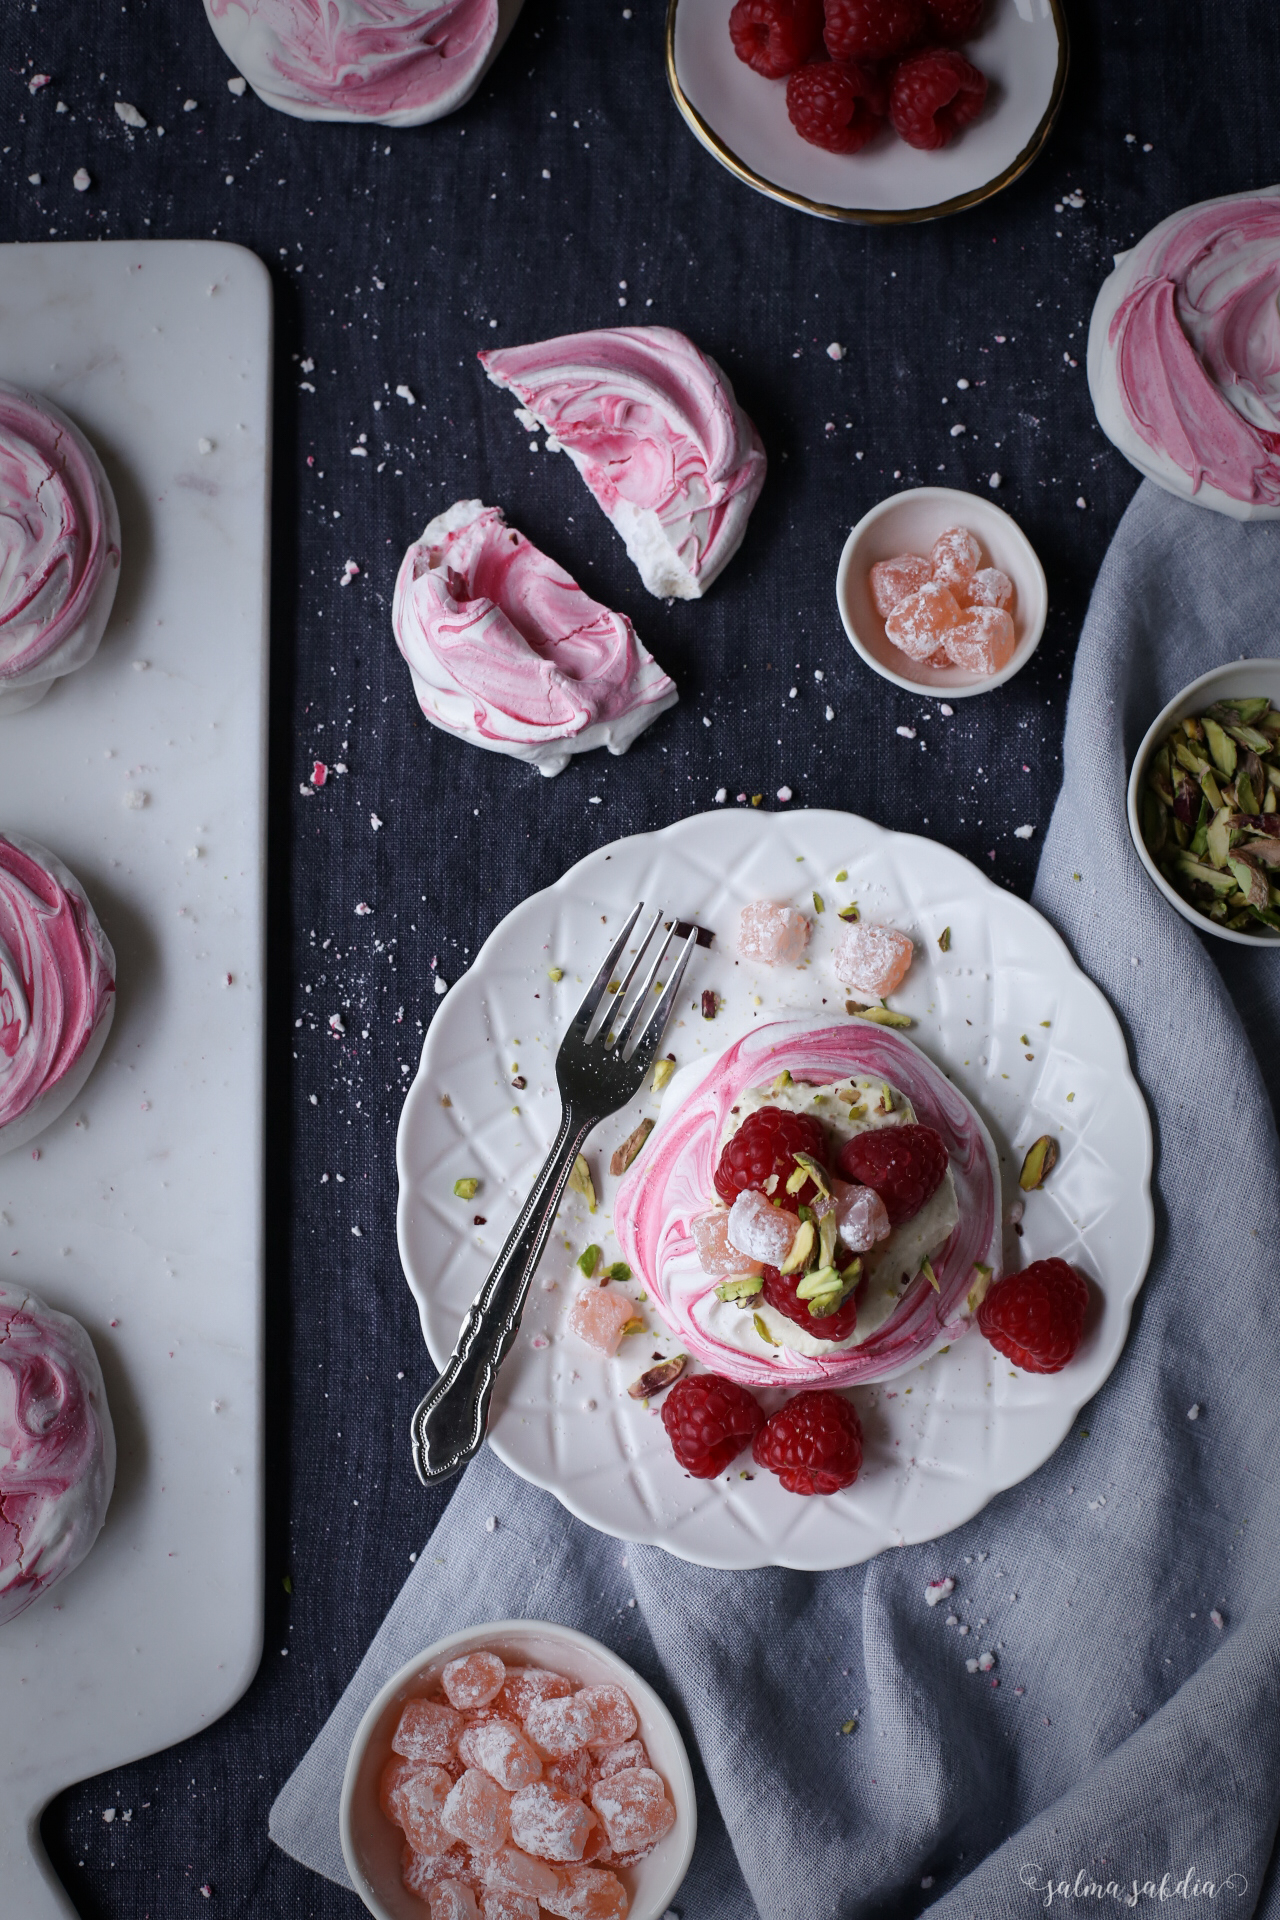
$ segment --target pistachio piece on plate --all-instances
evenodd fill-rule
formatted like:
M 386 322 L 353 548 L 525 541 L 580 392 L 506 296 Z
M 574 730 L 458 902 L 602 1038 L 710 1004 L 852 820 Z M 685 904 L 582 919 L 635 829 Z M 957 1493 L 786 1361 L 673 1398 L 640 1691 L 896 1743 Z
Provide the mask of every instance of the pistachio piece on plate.
M 637 1400 L 647 1400 L 674 1383 L 681 1375 L 687 1363 L 687 1355 L 681 1354 L 672 1357 L 650 1368 L 639 1376 L 627 1389 L 629 1396 Z
M 1031 1191 L 1041 1187 L 1045 1178 L 1057 1163 L 1058 1149 L 1056 1142 L 1047 1134 L 1035 1141 L 1026 1154 L 1019 1177 L 1019 1184 L 1023 1191 Z

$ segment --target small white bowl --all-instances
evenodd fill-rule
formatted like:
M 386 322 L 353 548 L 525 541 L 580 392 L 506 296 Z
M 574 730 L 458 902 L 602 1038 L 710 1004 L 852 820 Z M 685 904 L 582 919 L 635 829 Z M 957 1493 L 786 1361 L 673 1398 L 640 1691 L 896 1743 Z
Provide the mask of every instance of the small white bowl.
M 656 1693 L 628 1664 L 596 1640 L 574 1629 L 540 1621 L 506 1621 L 475 1626 L 442 1639 L 419 1654 L 388 1681 L 367 1709 L 353 1740 L 344 1779 L 340 1809 L 341 1845 L 354 1888 L 377 1920 L 425 1920 L 426 1906 L 403 1887 L 400 1864 L 403 1835 L 382 1813 L 378 1797 L 379 1778 L 391 1752 L 391 1741 L 404 1703 L 431 1690 L 448 1661 L 476 1648 L 491 1648 L 514 1664 L 550 1666 L 581 1685 L 618 1684 L 629 1694 L 652 1767 L 663 1777 L 677 1813 L 676 1824 L 663 1842 L 634 1868 L 619 1870 L 630 1899 L 629 1920 L 661 1920 L 687 1871 L 696 1839 L 696 1807 L 693 1777 L 684 1744 L 673 1717 Z
M 1029 540 L 1009 515 L 985 497 L 945 487 L 925 487 L 894 494 L 869 511 L 848 535 L 840 560 L 836 585 L 837 604 L 846 633 L 858 654 L 878 674 L 902 688 L 942 699 L 965 698 L 989 692 L 1017 674 L 1038 647 L 1047 616 L 1048 594 L 1044 570 Z M 972 531 L 983 549 L 984 564 L 1003 569 L 1015 586 L 1015 651 L 1005 667 L 991 676 L 976 675 L 958 667 L 934 668 L 911 660 L 891 643 L 870 594 L 869 573 L 874 564 L 909 552 L 927 557 L 939 534 L 956 525 Z
M 1200 912 L 1171 886 L 1158 869 L 1145 844 L 1140 820 L 1140 785 L 1145 764 L 1161 738 L 1177 722 L 1203 710 L 1218 700 L 1267 695 L 1273 707 L 1280 708 L 1280 658 L 1238 660 L 1210 671 L 1188 685 L 1157 716 L 1145 735 L 1134 760 L 1128 785 L 1127 806 L 1128 822 L 1134 846 L 1149 876 L 1170 904 L 1193 926 L 1226 941 L 1254 948 L 1280 944 L 1280 935 L 1260 927 L 1256 933 L 1224 928 Z

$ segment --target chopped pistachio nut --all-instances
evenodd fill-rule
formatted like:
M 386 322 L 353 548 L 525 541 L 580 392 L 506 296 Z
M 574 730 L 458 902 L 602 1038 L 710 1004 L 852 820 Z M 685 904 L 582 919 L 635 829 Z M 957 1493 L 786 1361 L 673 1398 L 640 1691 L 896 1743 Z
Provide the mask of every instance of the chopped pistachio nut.
M 815 911 L 820 915 L 825 912 L 825 902 L 823 897 L 818 891 L 814 890 L 812 895 Z
M 594 1214 L 597 1209 L 597 1199 L 589 1167 L 584 1157 L 580 1153 L 576 1158 L 568 1180 L 569 1187 L 585 1199 L 590 1213 Z
M 893 1010 L 885 1006 L 860 1008 L 855 1010 L 855 1017 L 880 1026 L 901 1030 L 911 1028 L 914 1024 L 913 1018 L 905 1013 Z
M 881 1087 L 883 1110 L 890 1113 L 895 1110 L 893 1090 L 886 1081 Z
M 553 983 L 557 983 L 563 979 L 564 975 L 563 969 L 558 966 L 553 966 L 548 971 L 548 977 Z
M 819 1266 L 825 1267 L 834 1265 L 837 1232 L 837 1221 L 834 1213 L 826 1213 L 819 1224 L 819 1242 L 817 1258 Z
M 657 1059 L 654 1065 L 651 1084 L 653 1091 L 658 1092 L 662 1091 L 670 1081 L 676 1069 L 676 1063 L 673 1054 Z
M 772 1085 L 771 1091 L 776 1094 L 793 1083 L 791 1072 L 784 1068 L 776 1077 Z
M 610 1161 L 610 1171 L 615 1177 L 623 1174 L 638 1156 L 653 1129 L 655 1122 L 647 1117 L 638 1126 L 614 1152 Z
M 593 1243 L 587 1246 L 576 1260 L 576 1264 L 585 1278 L 591 1279 L 595 1273 L 602 1256 L 602 1251 L 599 1245 Z
M 838 916 L 842 921 L 853 922 L 859 919 L 859 909 L 856 902 L 852 902 L 838 911 Z
M 622 1327 L 622 1336 L 627 1338 L 646 1331 L 646 1325 L 642 1318 L 633 1315 Z
M 784 1275 L 796 1272 L 803 1268 L 815 1243 L 814 1229 L 811 1222 L 801 1222 L 794 1237 L 791 1248 L 778 1271 Z
M 810 1301 L 841 1292 L 842 1286 L 841 1276 L 833 1266 L 817 1267 L 805 1274 L 796 1287 L 796 1298 Z
M 741 1275 L 725 1280 L 714 1289 L 716 1297 L 724 1303 L 743 1302 L 758 1295 L 763 1289 L 763 1278 L 759 1276 Z
M 1258 871 L 1280 860 L 1280 824 L 1274 812 L 1274 797 L 1280 778 L 1280 742 L 1270 720 L 1270 702 L 1257 697 L 1215 701 L 1201 716 L 1188 718 L 1171 729 L 1150 755 L 1143 770 L 1140 815 L 1147 851 L 1168 884 L 1203 916 L 1232 930 L 1273 930 L 1280 925 L 1267 875 Z
M 951 930 L 948 925 L 943 930 L 939 937 L 937 943 L 940 951 L 945 953 L 950 950 L 951 940 Z
M 836 884 L 845 882 L 848 878 L 848 874 L 846 869 L 840 869 L 835 876 Z
M 919 1271 L 926 1279 L 935 1292 L 940 1292 L 940 1286 L 935 1271 L 929 1258 L 926 1256 L 922 1262 Z
M 473 1199 L 480 1187 L 480 1180 L 476 1177 L 467 1176 L 456 1180 L 453 1187 L 454 1196 L 464 1200 Z
M 775 1346 L 778 1344 L 769 1331 L 768 1326 L 759 1312 L 754 1312 L 753 1317 L 753 1324 L 756 1332 L 762 1340 L 771 1346 Z
M 793 1194 L 801 1190 L 807 1179 L 811 1179 L 821 1195 L 826 1197 L 830 1194 L 825 1171 L 811 1156 L 798 1151 L 793 1156 L 797 1166 L 786 1182 L 786 1192 Z
M 628 1395 L 634 1399 L 646 1401 L 672 1384 L 680 1377 L 687 1363 L 687 1356 L 680 1353 L 644 1371 L 627 1389 Z
M 630 1268 L 625 1262 L 617 1261 L 609 1266 L 602 1277 L 602 1281 L 610 1281 L 623 1282 L 628 1281 L 632 1277 Z
M 993 1277 L 993 1268 L 983 1263 L 979 1262 L 974 1265 L 975 1280 L 968 1293 L 967 1302 L 970 1313 L 976 1313 L 987 1293 Z
M 1023 1191 L 1029 1192 L 1038 1189 L 1056 1164 L 1058 1157 L 1058 1148 L 1056 1143 L 1049 1135 L 1040 1137 L 1029 1149 L 1024 1159 L 1019 1178 L 1019 1184 Z

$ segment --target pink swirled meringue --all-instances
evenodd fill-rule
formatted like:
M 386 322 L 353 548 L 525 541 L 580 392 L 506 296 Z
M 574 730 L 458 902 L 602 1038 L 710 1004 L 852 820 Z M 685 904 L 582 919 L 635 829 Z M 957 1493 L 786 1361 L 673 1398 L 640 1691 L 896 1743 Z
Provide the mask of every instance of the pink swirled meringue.
M 1132 463 L 1167 490 L 1240 519 L 1280 515 L 1280 187 L 1195 204 L 1160 223 L 1117 263 L 1099 295 L 1090 330 L 1088 365 L 1091 390 L 1102 428 Z
M 82 1089 L 104 1046 L 115 1008 L 114 953 L 80 884 L 60 860 L 36 843 L 16 834 L 0 835 L 0 1155 L 28 1142 L 55 1121 Z
M 89 1337 L 77 1320 L 54 1310 L 25 1289 L 0 1280 L 0 1627 L 81 1564 L 99 1535 L 114 1485 L 116 1446 L 100 1365 Z
M 457 109 L 472 95 L 520 12 L 521 0 L 205 0 L 206 14 L 222 47 L 265 104 L 298 117 L 406 127 L 437 119 Z
M 520 347 L 479 353 L 489 378 L 521 400 L 520 418 L 549 434 L 548 449 L 566 451 L 597 501 L 621 535 L 648 591 L 662 598 L 699 598 L 741 545 L 751 510 L 763 486 L 767 462 L 762 442 L 723 371 L 682 333 L 664 327 L 623 327 L 578 333 Z
M 606 745 L 613 754 L 623 754 L 638 734 L 679 698 L 673 683 L 642 646 L 628 620 L 591 599 L 565 571 L 505 523 L 501 510 L 462 500 L 432 521 L 406 554 L 396 582 L 392 625 L 424 714 L 435 724 L 480 746 L 536 763 L 547 776 L 561 772 L 573 754 Z
M 745 1035 L 706 1072 L 700 1065 L 684 1069 L 671 1082 L 658 1128 L 615 1195 L 614 1227 L 624 1258 L 645 1285 L 660 1315 L 693 1355 L 710 1368 L 749 1386 L 838 1387 L 890 1378 L 962 1335 L 970 1323 L 968 1299 L 978 1262 L 1000 1270 L 1000 1187 L 996 1152 L 980 1119 L 962 1095 L 926 1057 L 897 1033 L 854 1021 L 836 1024 L 811 1018 L 772 1022 Z M 910 1280 L 904 1289 L 892 1283 L 895 1258 L 906 1262 L 912 1221 L 894 1230 L 873 1255 L 881 1294 L 867 1330 L 860 1327 L 845 1343 L 825 1343 L 800 1333 L 800 1346 L 768 1343 L 756 1332 L 753 1313 L 716 1298 L 717 1275 L 703 1271 L 690 1224 L 716 1202 L 713 1176 L 732 1111 L 752 1089 L 768 1089 L 785 1067 L 804 1090 L 864 1075 L 903 1094 L 920 1122 L 936 1128 L 948 1145 L 954 1200 L 947 1195 L 937 1214 L 945 1240 L 936 1250 L 910 1241 Z M 791 1325 L 767 1309 L 763 1317 L 782 1341 Z M 930 1253 L 938 1284 L 936 1293 L 919 1268 L 924 1253 Z
M 120 528 L 114 496 L 96 453 L 74 424 L 47 400 L 0 381 L 0 716 L 34 705 L 56 680 L 86 663 L 96 652 L 114 600 L 120 563 Z

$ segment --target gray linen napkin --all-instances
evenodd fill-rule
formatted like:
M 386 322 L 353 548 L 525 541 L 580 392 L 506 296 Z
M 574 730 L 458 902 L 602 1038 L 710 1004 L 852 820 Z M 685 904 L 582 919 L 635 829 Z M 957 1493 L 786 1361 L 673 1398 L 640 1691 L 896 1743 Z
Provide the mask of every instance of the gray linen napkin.
M 1118 1010 L 1157 1125 L 1156 1253 L 1121 1363 L 1052 1460 L 943 1543 L 887 1552 L 865 1566 L 831 1574 L 711 1572 L 595 1534 L 485 1453 L 474 1462 L 350 1686 L 271 1811 L 271 1837 L 316 1870 L 343 1881 L 337 1802 L 350 1737 L 369 1698 L 402 1661 L 438 1636 L 483 1617 L 541 1616 L 587 1629 L 630 1659 L 672 1703 L 704 1767 L 698 1853 L 675 1906 L 690 1920 L 822 1920 L 933 1911 L 947 1920 L 1115 1907 L 1280 1916 L 1280 1876 L 1267 1874 L 1280 1805 L 1280 1149 L 1262 1070 L 1280 1082 L 1280 955 L 1205 945 L 1145 880 L 1123 814 L 1128 761 L 1155 711 L 1192 678 L 1228 657 L 1274 651 L 1272 620 L 1280 600 L 1280 527 L 1237 525 L 1143 485 L 1125 516 L 1098 580 L 1078 654 L 1066 726 L 1064 786 L 1046 839 L 1035 899 Z M 968 1639 L 923 1604 L 923 1587 L 943 1569 L 958 1574 Z M 964 1657 L 999 1646 L 995 1674 L 968 1674 Z

